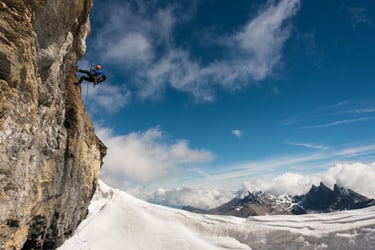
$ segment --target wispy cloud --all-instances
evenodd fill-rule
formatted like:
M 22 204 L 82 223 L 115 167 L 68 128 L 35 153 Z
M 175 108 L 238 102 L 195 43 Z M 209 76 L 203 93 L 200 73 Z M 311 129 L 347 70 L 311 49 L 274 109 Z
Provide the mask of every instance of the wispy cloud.
M 356 100 L 352 100 L 345 100 L 335 103 L 331 105 L 322 106 L 293 115 L 279 121 L 279 124 L 283 126 L 291 126 L 301 129 L 318 129 L 327 128 L 359 123 L 369 122 L 375 120 L 375 116 L 371 116 L 375 111 L 375 105 L 373 100 L 369 99 L 364 99 Z
M 280 121 L 280 124 L 284 126 L 288 126 L 291 125 L 296 124 L 299 120 L 297 116 L 290 116 L 292 117 L 288 117 Z
M 368 12 L 365 7 L 360 6 L 356 7 L 350 6 L 346 6 L 345 8 L 351 16 L 353 24 L 352 25 L 354 28 L 361 24 L 372 25 L 373 25 L 373 21 L 370 18 L 367 12 Z
M 287 25 L 287 21 L 295 15 L 300 5 L 300 0 L 283 0 L 279 1 L 270 1 L 259 11 L 257 15 L 236 32 L 229 34 L 217 34 L 225 39 L 220 41 L 223 51 L 228 51 L 225 57 L 217 58 L 210 64 L 202 64 L 199 59 L 193 58 L 191 52 L 181 47 L 175 42 L 174 29 L 179 23 L 188 21 L 193 18 L 195 11 L 187 11 L 178 4 L 161 5 L 157 1 L 147 4 L 141 1 L 133 1 L 119 2 L 110 9 L 112 15 L 107 15 L 100 34 L 95 37 L 95 41 L 97 52 L 105 63 L 120 65 L 128 72 L 132 72 L 132 81 L 139 89 L 138 93 L 141 98 L 156 98 L 161 95 L 168 85 L 178 90 L 192 94 L 197 101 L 212 101 L 215 97 L 215 87 L 220 86 L 227 91 L 237 91 L 250 83 L 249 79 L 256 81 L 262 80 L 269 76 L 282 58 L 282 47 L 290 35 L 291 27 Z
M 360 117 L 362 118 L 349 119 L 345 119 L 331 122 L 322 124 L 305 126 L 304 126 L 300 128 L 306 129 L 323 128 L 331 127 L 340 125 L 353 123 L 362 122 L 368 121 L 374 119 L 373 117 Z
M 294 142 L 288 141 L 290 142 L 286 142 L 290 145 L 294 146 L 298 146 L 312 149 L 325 150 L 329 149 L 330 147 L 322 145 L 315 144 L 309 143 L 302 143 Z
M 354 157 L 363 155 L 368 154 L 375 154 L 375 145 L 364 145 L 366 146 L 361 146 L 348 148 L 342 149 L 335 151 L 333 155 L 338 156 L 347 156 Z
M 375 107 L 369 107 L 365 108 L 359 108 L 351 109 L 346 111 L 342 111 L 341 114 L 362 114 L 371 113 L 375 113 Z

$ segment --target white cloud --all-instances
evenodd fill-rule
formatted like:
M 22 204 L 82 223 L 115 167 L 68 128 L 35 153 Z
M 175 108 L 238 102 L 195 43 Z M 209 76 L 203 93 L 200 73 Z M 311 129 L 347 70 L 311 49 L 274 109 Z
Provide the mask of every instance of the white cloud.
M 179 140 L 174 144 L 170 145 L 169 150 L 170 155 L 174 158 L 176 163 L 180 163 L 180 164 L 193 162 L 194 163 L 202 163 L 213 160 L 214 157 L 213 154 L 208 151 L 202 150 L 193 150 L 189 148 L 187 140 Z
M 271 4 L 261 11 L 258 16 L 249 22 L 242 31 L 235 35 L 231 40 L 235 41 L 232 48 L 239 47 L 240 49 L 239 53 L 244 54 L 243 62 L 247 61 L 247 63 L 242 65 L 242 70 L 244 70 L 253 78 L 257 80 L 263 80 L 280 60 L 281 56 L 281 49 L 284 43 L 290 34 L 290 30 L 285 25 L 285 21 L 289 18 L 295 15 L 301 2 L 295 1 L 284 0 L 275 5 Z
M 192 188 L 185 187 L 181 188 L 177 188 L 170 190 L 165 190 L 161 188 L 149 196 L 147 200 L 154 203 L 161 204 L 174 207 L 179 207 L 187 205 L 197 208 L 203 209 L 207 209 L 214 208 L 225 203 L 234 198 L 234 193 L 230 191 L 223 189 L 219 189 L 211 188 L 213 189 L 203 188 Z
M 270 179 L 264 178 L 251 179 L 242 183 L 242 191 L 247 191 L 247 190 L 252 192 L 257 191 L 262 191 L 269 192 L 274 194 L 278 194 L 278 195 L 287 193 L 291 195 L 298 195 L 302 194 L 306 192 L 311 188 L 312 184 L 319 184 L 319 180 L 315 179 L 310 176 L 300 174 L 296 173 L 286 173 L 281 175 L 274 177 Z
M 306 175 L 295 173 L 286 173 L 275 177 L 271 179 L 259 178 L 254 179 L 243 182 L 243 189 L 253 191 L 261 190 L 277 194 L 281 194 L 288 193 L 292 195 L 298 195 L 307 192 L 313 184 L 318 186 L 320 182 L 322 182 L 332 189 L 335 183 L 339 186 L 352 189 L 354 191 L 371 198 L 375 198 L 375 162 L 373 163 L 347 163 L 337 164 L 325 171 L 318 173 Z
M 98 54 L 106 64 L 123 64 L 131 68 L 137 66 L 140 70 L 153 59 L 156 47 L 163 43 L 168 43 L 171 36 L 172 30 L 177 22 L 174 4 L 164 8 L 158 7 L 153 2 L 145 3 L 141 1 L 118 1 L 118 2 L 102 5 L 99 2 L 98 6 L 103 9 L 103 15 L 95 17 L 101 22 L 100 32 L 95 36 L 94 44 Z
M 171 175 L 186 165 L 197 164 L 208 162 L 214 159 L 214 154 L 207 150 L 201 149 L 191 149 L 186 140 L 179 140 L 173 143 L 167 142 L 160 128 L 156 127 L 143 132 L 134 132 L 127 135 L 114 135 L 112 130 L 105 128 L 101 128 L 97 130 L 97 134 L 101 140 L 105 143 L 108 148 L 107 155 L 104 160 L 104 164 L 102 170 L 102 178 L 108 180 L 111 185 L 118 186 L 119 184 L 123 186 L 123 182 L 128 181 L 140 184 L 148 184 L 154 181 L 159 181 Z
M 235 129 L 233 131 L 232 129 L 232 134 L 239 138 L 241 138 L 243 136 L 243 132 L 241 130 Z
M 290 28 L 285 22 L 295 15 L 300 5 L 300 0 L 282 0 L 277 2 L 271 1 L 251 20 L 235 33 L 231 34 L 217 34 L 218 37 L 225 37 L 225 42 L 220 41 L 223 50 L 227 52 L 225 58 L 217 58 L 210 64 L 202 64 L 191 52 L 181 48 L 176 42 L 173 31 L 179 22 L 185 22 L 191 19 L 195 11 L 187 11 L 176 3 L 161 7 L 158 2 L 146 4 L 141 1 L 129 1 L 118 3 L 115 8 L 109 8 L 110 14 L 100 33 L 95 39 L 96 48 L 103 61 L 109 64 L 114 63 L 132 73 L 132 80 L 140 90 L 138 95 L 142 98 L 156 98 L 160 96 L 168 85 L 178 90 L 192 94 L 197 101 L 205 102 L 214 100 L 216 87 L 220 86 L 227 91 L 238 91 L 252 82 L 262 80 L 269 76 L 280 61 L 282 56 L 282 48 L 285 42 L 290 35 Z M 179 18 L 182 14 L 183 18 Z
M 125 35 L 119 41 L 115 42 L 110 46 L 105 49 L 105 55 L 106 61 L 109 60 L 113 63 L 122 63 L 131 66 L 138 64 L 147 62 L 153 58 L 153 53 L 152 48 L 150 42 L 143 34 L 137 33 L 130 33 Z

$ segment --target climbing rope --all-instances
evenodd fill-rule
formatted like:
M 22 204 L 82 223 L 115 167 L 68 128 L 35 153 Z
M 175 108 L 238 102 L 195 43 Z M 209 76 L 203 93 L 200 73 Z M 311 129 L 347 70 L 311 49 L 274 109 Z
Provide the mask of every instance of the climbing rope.
M 89 88 L 89 84 L 90 83 L 86 82 L 87 88 L 86 86 L 86 91 L 85 102 L 84 103 L 85 107 L 87 107 L 87 103 Z

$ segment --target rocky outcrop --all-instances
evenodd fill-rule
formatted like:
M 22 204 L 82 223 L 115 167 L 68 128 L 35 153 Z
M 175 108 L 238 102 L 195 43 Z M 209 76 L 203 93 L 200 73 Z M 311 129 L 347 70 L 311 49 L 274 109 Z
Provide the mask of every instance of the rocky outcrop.
M 85 39 L 89 31 L 89 13 L 93 0 L 66 0 L 62 1 L 48 0 L 2 0 L 0 4 L 0 249 L 52 249 L 61 244 L 73 231 L 79 223 L 87 214 L 87 208 L 96 187 L 99 171 L 106 148 L 96 136 L 92 125 L 81 99 L 80 88 L 72 83 L 76 80 L 75 65 L 85 50 Z

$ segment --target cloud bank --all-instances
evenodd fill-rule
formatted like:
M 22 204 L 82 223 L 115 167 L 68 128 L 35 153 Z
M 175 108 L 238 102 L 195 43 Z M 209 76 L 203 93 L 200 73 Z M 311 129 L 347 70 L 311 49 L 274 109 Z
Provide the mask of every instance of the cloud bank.
M 286 173 L 275 177 L 270 180 L 265 178 L 255 179 L 243 182 L 242 187 L 243 190 L 257 191 L 260 190 L 278 194 L 288 193 L 292 195 L 298 195 L 306 192 L 310 189 L 312 185 L 317 185 L 321 182 L 333 189 L 334 184 L 350 189 L 368 197 L 375 198 L 375 182 L 373 181 L 375 177 L 375 162 L 373 163 L 346 163 L 337 164 L 333 167 L 323 172 L 307 175 L 295 173 Z
M 96 18 L 102 18 L 100 32 L 93 38 L 97 54 L 108 65 L 121 65 L 124 73 L 131 72 L 131 80 L 138 89 L 138 96 L 144 99 L 160 97 L 168 86 L 180 91 L 190 93 L 198 102 L 214 101 L 217 87 L 230 91 L 237 91 L 253 82 L 264 80 L 276 68 L 282 57 L 282 48 L 291 33 L 291 26 L 287 23 L 297 12 L 300 6 L 300 0 L 282 0 L 280 1 L 270 1 L 254 16 L 235 32 L 228 34 L 217 34 L 219 38 L 217 44 L 226 56 L 218 57 L 208 64 L 202 63 L 193 53 L 177 43 L 178 38 L 174 36 L 176 27 L 193 19 L 196 11 L 196 4 L 189 4 L 187 9 L 182 3 L 161 4 L 159 1 L 151 2 L 133 1 L 117 2 L 115 6 L 103 6 L 106 14 L 110 9 L 111 15 L 100 16 Z
M 265 177 L 256 178 L 242 182 L 241 186 L 239 190 L 228 190 L 221 188 L 193 188 L 183 187 L 167 190 L 161 188 L 157 191 L 151 194 L 143 195 L 142 198 L 154 203 L 175 207 L 181 207 L 185 205 L 189 205 L 198 208 L 205 209 L 214 208 L 225 203 L 234 198 L 236 194 L 240 194 L 246 191 L 263 191 L 278 195 L 287 193 L 291 195 L 300 195 L 309 191 L 312 185 L 318 185 L 322 182 L 333 190 L 334 184 L 347 188 L 366 196 L 370 198 L 375 198 L 375 167 L 375 163 L 359 163 L 337 164 L 325 171 L 313 174 L 285 173 L 271 178 Z
M 205 209 L 213 208 L 225 203 L 234 198 L 234 192 L 220 188 L 222 189 L 195 188 L 183 187 L 170 190 L 166 190 L 161 188 L 155 192 L 145 197 L 148 201 L 153 203 L 160 204 L 173 207 L 180 207 L 186 205 L 188 205 L 196 208 Z
M 159 127 L 154 127 L 142 132 L 134 132 L 127 135 L 114 135 L 112 130 L 105 128 L 101 128 L 97 130 L 97 134 L 108 148 L 108 153 L 106 157 L 102 172 L 102 176 L 107 183 L 114 186 L 124 186 L 124 182 L 133 182 L 139 184 L 150 183 L 154 181 L 160 181 L 176 172 L 181 168 L 208 162 L 213 160 L 215 156 L 212 152 L 202 149 L 194 149 L 190 148 L 187 140 L 168 141 L 166 137 Z

